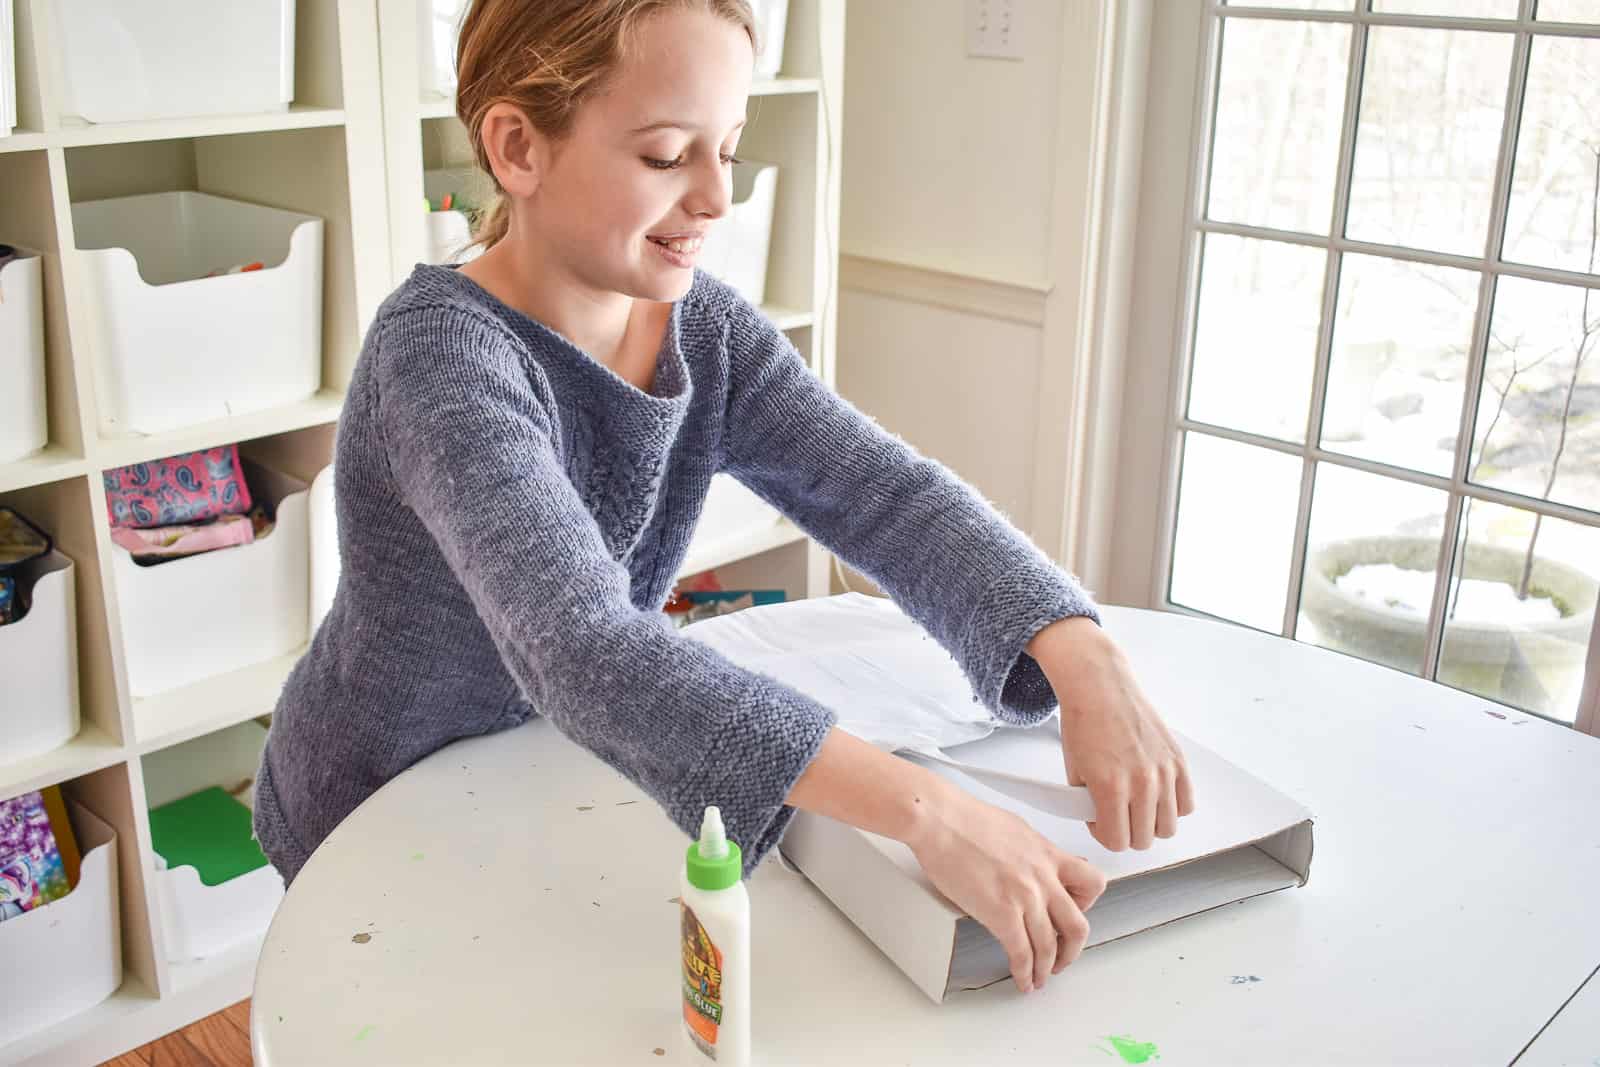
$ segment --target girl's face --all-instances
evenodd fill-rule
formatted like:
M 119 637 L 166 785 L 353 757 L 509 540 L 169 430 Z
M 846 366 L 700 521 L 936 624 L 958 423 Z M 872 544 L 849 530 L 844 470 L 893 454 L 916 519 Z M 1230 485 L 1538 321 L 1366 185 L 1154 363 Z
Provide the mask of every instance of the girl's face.
M 608 88 L 581 106 L 569 138 L 556 148 L 555 155 L 527 206 L 537 238 L 582 285 L 648 300 L 673 302 L 689 290 L 700 238 L 730 209 L 732 158 L 743 128 L 754 59 L 750 40 L 739 26 L 699 10 L 676 10 L 651 18 L 639 28 L 632 52 L 613 75 Z

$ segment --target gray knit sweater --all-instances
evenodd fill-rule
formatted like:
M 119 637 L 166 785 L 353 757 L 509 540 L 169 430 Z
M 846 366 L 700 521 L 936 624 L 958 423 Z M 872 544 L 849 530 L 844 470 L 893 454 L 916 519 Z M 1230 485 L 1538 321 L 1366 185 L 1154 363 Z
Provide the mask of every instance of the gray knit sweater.
M 918 454 L 820 383 L 782 333 L 730 287 L 701 272 L 673 309 L 650 393 L 640 391 L 550 328 L 506 306 L 453 268 L 420 266 L 379 309 L 353 374 L 336 435 L 336 498 L 342 571 L 333 605 L 279 697 L 257 784 L 255 829 L 265 853 L 289 880 L 336 825 L 381 784 L 454 739 L 502 730 L 539 714 L 642 787 L 686 833 L 696 832 L 705 805 L 718 804 L 751 869 L 779 839 L 791 813 L 783 801 L 833 722 L 830 711 L 781 683 L 743 669 L 671 628 L 662 612 L 715 472 L 729 472 L 882 587 L 959 661 L 981 700 L 1006 723 L 1034 723 L 1055 705 L 1050 686 L 1023 646 L 1045 624 L 1068 615 L 1097 616 L 1088 595 L 949 469 Z

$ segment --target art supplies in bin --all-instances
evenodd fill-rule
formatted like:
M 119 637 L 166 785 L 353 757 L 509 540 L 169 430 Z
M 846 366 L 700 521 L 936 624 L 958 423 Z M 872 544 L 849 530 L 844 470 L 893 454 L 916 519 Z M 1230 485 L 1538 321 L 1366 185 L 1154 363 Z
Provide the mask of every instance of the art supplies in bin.
M 171 868 L 193 865 L 205 886 L 216 886 L 265 866 L 268 862 L 252 835 L 250 809 L 218 785 L 150 810 L 152 848 Z
M 264 505 L 254 505 L 235 444 L 136 464 L 106 472 L 104 480 L 113 541 L 130 553 L 136 563 L 146 566 L 225 547 L 252 543 L 272 530 L 272 517 Z
M 282 878 L 269 863 L 252 835 L 251 812 L 245 799 L 254 783 L 248 779 L 231 791 L 214 785 L 151 809 L 150 822 L 156 869 L 152 875 L 160 905 L 163 950 L 168 961 L 176 963 L 208 958 L 266 930 L 285 892 Z
M 30 589 L 21 583 L 19 572 L 25 564 L 49 554 L 52 549 L 50 537 L 19 513 L 8 507 L 0 506 L 0 626 L 19 621 L 27 612 Z
M 679 627 L 756 606 L 784 603 L 787 595 L 783 590 L 719 590 L 679 590 L 674 592 L 663 609 L 675 626 Z
M 471 224 L 475 225 L 480 211 L 479 207 L 470 203 L 457 193 L 451 192 L 446 192 L 435 200 L 425 195 L 423 199 L 425 211 L 431 213 L 437 211 L 458 211 L 465 215 Z
M 479 223 L 480 206 L 454 186 L 458 179 L 464 187 L 471 183 L 461 177 L 461 168 L 425 172 L 424 209 L 426 213 L 425 232 L 428 263 L 468 262 L 482 253 L 482 247 L 472 243 L 472 235 Z
M 80 857 L 59 787 L 52 786 L 0 802 L 0 922 L 43 906 L 67 895 L 78 881 Z

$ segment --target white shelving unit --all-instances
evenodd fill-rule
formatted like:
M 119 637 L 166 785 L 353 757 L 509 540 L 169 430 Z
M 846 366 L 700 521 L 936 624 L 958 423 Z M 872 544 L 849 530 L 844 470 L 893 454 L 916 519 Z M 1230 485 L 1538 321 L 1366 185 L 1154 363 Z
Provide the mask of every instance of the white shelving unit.
M 307 482 L 331 460 L 336 423 L 363 334 L 384 297 L 424 257 L 423 170 L 472 162 L 450 100 L 422 96 L 415 0 L 296 0 L 295 103 L 285 112 L 89 125 L 62 115 L 64 94 L 54 0 L 15 0 L 19 126 L 0 145 L 0 238 L 44 253 L 48 446 L 33 455 L 0 464 L 0 499 L 46 528 L 76 567 L 77 652 L 82 728 L 66 746 L 9 764 L 0 740 L 0 798 L 55 784 L 117 831 L 123 983 L 109 999 L 76 1018 L 19 1039 L 0 1033 L 0 1063 L 86 1064 L 108 1059 L 248 996 L 261 939 L 247 940 L 215 958 L 179 965 L 166 962 L 147 813 L 147 757 L 269 713 L 297 652 L 138 700 L 129 693 L 101 471 L 135 462 L 236 442 L 245 456 Z M 188 189 L 320 216 L 324 221 L 321 389 L 289 406 L 148 435 L 103 436 L 95 385 L 99 316 L 75 250 L 72 202 Z M 756 86 L 741 152 L 782 166 L 765 309 L 824 380 L 833 383 L 844 0 L 790 0 L 782 77 Z M 827 555 L 776 514 L 752 523 L 743 510 L 736 529 L 703 523 L 684 565 L 685 575 L 716 567 L 729 584 L 784 588 L 794 597 L 827 592 Z M 223 589 L 211 610 L 231 609 Z

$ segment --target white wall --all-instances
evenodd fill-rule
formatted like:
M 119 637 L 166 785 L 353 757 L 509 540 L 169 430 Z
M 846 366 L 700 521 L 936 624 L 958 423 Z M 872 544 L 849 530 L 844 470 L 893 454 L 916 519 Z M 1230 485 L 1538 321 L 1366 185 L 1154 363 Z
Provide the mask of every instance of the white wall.
M 1015 0 L 1026 53 L 1022 61 L 966 57 L 964 0 L 856 0 L 847 6 L 841 225 L 844 253 L 921 265 L 999 280 L 1036 284 L 1046 278 L 1061 35 L 1062 0 Z
M 985 493 L 1001 511 L 1026 530 L 1030 518 L 1038 352 L 1038 328 L 854 290 L 841 292 L 838 390 L 923 452 L 937 458 Z
M 1075 201 L 1067 169 L 1084 170 L 1094 132 L 1093 108 L 1082 92 L 1084 70 L 1094 68 L 1098 14 L 1107 0 L 1015 0 L 1025 57 L 1020 61 L 966 57 L 964 0 L 855 0 L 847 6 L 837 383 L 840 392 L 921 450 L 948 464 L 1055 555 L 1061 523 L 1039 514 L 1039 470 L 1059 476 L 1060 457 L 1040 457 L 1040 396 L 1060 384 L 1050 367 L 1072 325 L 1046 321 L 1054 287 L 1075 250 L 1061 248 L 1064 216 L 1087 211 L 1088 191 Z

